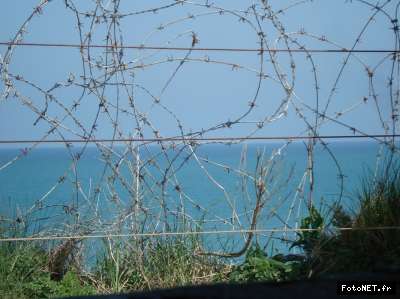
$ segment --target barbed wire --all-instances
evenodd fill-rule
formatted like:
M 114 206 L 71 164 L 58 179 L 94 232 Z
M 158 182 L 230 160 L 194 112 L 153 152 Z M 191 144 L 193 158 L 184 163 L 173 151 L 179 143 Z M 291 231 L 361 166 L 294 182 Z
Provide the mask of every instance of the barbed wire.
M 206 1 L 174 1 L 168 4 L 135 10 L 131 5 L 121 6 L 119 0 L 89 2 L 90 9 L 80 7 L 79 1 L 67 0 L 53 5 L 64 4 L 74 23 L 78 43 L 50 43 L 28 42 L 30 23 L 36 18 L 46 18 L 48 0 L 42 0 L 33 10 L 10 41 L 0 41 L 5 51 L 0 56 L 0 72 L 1 76 L 0 105 L 5 105 L 11 97 L 15 105 L 28 109 L 34 119 L 32 127 L 39 139 L 0 140 L 0 144 L 30 144 L 12 158 L 1 162 L 0 172 L 20 162 L 44 143 L 62 143 L 70 161 L 61 175 L 55 176 L 48 189 L 32 200 L 29 208 L 15 213 L 14 224 L 28 232 L 29 220 L 40 228 L 40 234 L 62 231 L 55 239 L 82 238 L 158 236 L 180 235 L 193 228 L 199 230 L 190 234 L 245 234 L 245 247 L 260 230 L 254 229 L 259 222 L 273 219 L 284 225 L 284 232 L 308 231 L 297 228 L 303 209 L 313 205 L 316 197 L 315 152 L 318 146 L 324 148 L 333 162 L 338 179 L 337 203 L 341 201 L 345 188 L 345 175 L 341 163 L 325 139 L 372 139 L 380 145 L 375 168 L 379 167 L 387 156 L 398 155 L 398 122 L 400 95 L 400 80 L 398 8 L 400 2 L 386 0 L 376 3 L 360 0 L 351 1 L 342 8 L 353 9 L 354 2 L 368 9 L 362 27 L 349 47 L 324 35 L 305 30 L 301 23 L 298 30 L 289 30 L 284 17 L 301 8 L 312 9 L 312 0 L 294 1 L 284 8 L 279 8 L 280 2 L 260 1 L 237 10 Z M 246 95 L 234 94 L 232 104 L 241 105 L 234 114 L 226 107 L 199 102 L 205 113 L 201 128 L 190 127 L 190 117 L 199 112 L 188 104 L 185 111 L 170 102 L 172 89 L 176 94 L 187 81 L 178 75 L 185 71 L 192 80 L 204 80 L 198 86 L 213 93 L 222 89 L 232 90 L 232 84 L 211 85 L 205 76 L 200 78 L 196 72 L 185 67 L 189 63 L 231 74 L 244 74 Z M 22 58 L 14 53 L 19 47 L 78 48 L 80 69 L 65 74 L 65 80 L 57 81 L 50 75 L 41 80 L 15 65 Z M 197 25 L 207 18 L 216 18 L 217 22 L 231 24 L 246 29 L 253 38 L 253 47 L 199 47 L 202 37 Z M 245 145 L 251 141 L 281 140 L 284 144 L 276 145 L 268 158 L 266 153 L 251 157 L 244 145 L 238 167 L 214 159 L 201 151 L 204 145 L 214 142 Z M 305 165 L 297 177 L 293 168 L 289 173 L 283 172 L 284 156 L 294 140 L 303 140 L 306 146 Z M 126 34 L 121 20 L 139 22 L 138 16 L 153 16 L 164 22 L 149 29 L 143 24 L 143 39 L 129 44 L 124 42 Z M 359 49 L 363 39 L 368 40 L 368 30 L 373 24 L 392 36 L 391 42 L 376 48 Z M 102 169 L 90 170 L 90 176 L 100 176 L 95 181 L 84 176 L 81 165 L 89 144 L 95 144 Z M 210 194 L 199 194 L 192 191 L 184 170 L 191 167 L 198 176 L 204 190 L 214 190 L 219 202 L 215 204 L 203 199 Z M 269 127 L 294 118 L 299 132 L 273 137 Z M 331 54 L 329 60 L 345 54 L 332 81 L 326 74 L 332 71 L 332 67 L 326 68 L 320 54 Z M 374 119 L 377 134 L 369 134 L 355 116 L 367 111 Z M 350 84 L 345 72 L 351 67 L 353 71 L 351 81 L 363 77 L 365 84 L 352 88 L 352 92 L 339 88 L 341 84 Z M 55 193 L 68 183 L 74 197 L 66 203 L 60 202 Z M 346 133 L 334 135 L 320 134 L 328 124 Z M 41 240 L 47 236 L 1 239 L 5 241 Z M 236 53 L 248 53 L 256 63 L 230 55 Z M 155 67 L 168 68 L 168 75 L 153 72 Z M 230 186 L 233 179 L 241 185 L 239 193 Z M 189 95 L 180 94 L 175 98 L 182 103 Z M 108 230 L 110 234 L 92 235 L 95 231 Z M 167 123 L 175 128 L 173 134 L 165 129 Z M 53 67 L 41 60 L 40 69 Z M 73 150 L 72 143 L 80 143 L 83 147 Z M 181 52 L 182 57 L 170 56 L 173 51 Z M 157 85 L 153 79 L 162 77 L 163 81 Z M 58 221 L 49 222 L 41 221 L 47 217 Z M 163 16 L 158 17 L 157 12 L 171 13 Z M 240 129 L 245 133 L 236 134 L 233 129 Z M 152 74 L 148 79 L 137 74 Z M 208 121 L 209 114 L 219 114 Z M 256 164 L 255 169 L 249 170 L 250 164 Z M 374 46 L 378 37 L 372 36 Z M 199 222 L 209 226 L 199 227 Z M 230 180 L 221 179 L 222 174 Z

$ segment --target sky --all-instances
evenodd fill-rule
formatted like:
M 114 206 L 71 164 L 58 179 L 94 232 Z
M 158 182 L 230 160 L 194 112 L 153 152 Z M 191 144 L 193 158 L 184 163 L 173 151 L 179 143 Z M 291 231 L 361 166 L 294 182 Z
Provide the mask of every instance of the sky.
M 291 72 L 292 66 L 288 53 L 278 53 L 275 65 L 267 53 L 263 57 L 263 74 L 270 76 L 262 80 L 259 89 L 260 56 L 257 52 L 161 51 L 128 49 L 123 52 L 122 61 L 135 68 L 126 72 L 126 80 L 130 81 L 136 109 L 153 125 L 142 124 L 144 137 L 153 138 L 155 129 L 163 137 L 179 135 L 178 118 L 185 134 L 208 129 L 236 119 L 246 111 L 258 90 L 256 105 L 241 123 L 208 132 L 205 137 L 222 137 L 245 136 L 256 130 L 260 121 L 271 118 L 286 98 L 286 92 L 277 81 L 276 67 L 287 76 L 288 83 L 293 79 Z M 126 45 L 191 47 L 194 32 L 199 41 L 194 47 L 209 48 L 259 48 L 259 37 L 247 22 L 240 22 L 239 14 L 256 24 L 260 21 L 268 48 L 284 48 L 285 44 L 278 40 L 280 35 L 269 20 L 257 20 L 251 12 L 244 13 L 253 3 L 261 13 L 261 1 L 213 1 L 210 9 L 203 6 L 208 1 L 192 1 L 155 12 L 122 17 L 116 35 Z M 383 134 L 381 118 L 390 126 L 390 91 L 387 84 L 393 62 L 382 53 L 360 53 L 350 57 L 339 79 L 327 113 L 331 117 L 340 116 L 337 120 L 368 134 Z M 269 4 L 275 12 L 290 7 L 277 15 L 287 34 L 309 49 L 351 48 L 369 19 L 376 12 L 360 1 L 321 0 L 309 1 L 286 1 L 270 0 Z M 58 47 L 15 47 L 10 61 L 9 72 L 22 77 L 43 90 L 49 90 L 57 83 L 65 83 L 72 76 L 76 85 L 58 88 L 49 92 L 68 109 L 80 97 L 83 71 L 79 49 Z M 80 43 L 75 14 L 65 7 L 64 1 L 54 0 L 44 6 L 42 14 L 34 16 L 26 28 L 23 42 L 42 43 Z M 0 140 L 40 139 L 51 127 L 44 119 L 37 121 L 38 116 L 17 97 L 0 98 Z M 109 107 L 110 116 L 100 112 L 95 134 L 99 138 L 113 138 L 114 134 L 113 120 L 118 119 L 118 127 L 123 137 L 135 136 L 138 127 L 132 115 L 124 115 L 121 110 L 130 110 L 128 92 L 111 84 L 102 92 L 108 104 L 119 105 L 119 110 Z M 292 99 L 302 110 L 308 122 L 313 122 L 315 117 L 306 107 L 316 107 L 315 84 L 313 66 L 304 53 L 294 53 L 295 77 Z M 319 107 L 325 107 L 347 54 L 339 53 L 314 53 L 312 57 L 318 79 Z M 10 41 L 40 1 L 28 0 L 4 1 L 0 13 L 0 41 Z M 84 95 L 73 116 L 66 116 L 59 131 L 65 138 L 78 138 L 83 131 L 77 124 L 76 119 L 89 132 L 97 115 L 100 99 L 92 93 Z M 380 12 L 368 25 L 355 49 L 394 49 L 395 43 L 391 21 Z M 266 123 L 254 136 L 302 135 L 307 127 L 290 102 L 285 113 L 277 114 L 277 119 Z M 127 13 L 150 9 L 170 4 L 176 1 L 139 1 L 121 0 L 119 13 Z M 45 109 L 46 98 L 28 83 L 15 82 L 15 87 L 22 96 L 30 101 L 41 111 Z M 328 121 L 319 128 L 319 135 L 352 134 L 349 128 Z M 105 44 L 106 24 L 95 25 L 92 44 Z M 46 115 L 62 120 L 67 112 L 51 100 Z M 94 10 L 96 1 L 82 0 L 72 1 L 81 12 Z M 105 61 L 104 49 L 94 49 L 90 51 L 93 61 Z M 396 19 L 395 1 L 383 7 L 391 19 Z M 379 66 L 374 73 L 372 91 L 365 67 L 373 68 Z M 300 31 L 331 41 L 333 44 L 295 33 Z M 87 32 L 91 19 L 82 17 L 83 33 Z M 5 57 L 7 47 L 0 46 L 1 60 Z M 115 76 L 109 82 L 121 82 L 121 77 Z M 182 65 L 176 59 L 191 58 Z M 102 1 L 104 6 L 112 7 L 111 1 Z M 62 135 L 52 134 L 48 139 L 57 139 Z M 95 71 L 94 77 L 102 76 L 103 71 Z M 5 88 L 3 80 L 0 86 L 2 94 Z M 215 7 L 225 7 L 224 13 Z M 372 97 L 374 93 L 378 95 L 377 101 Z M 159 100 L 160 104 L 154 103 L 154 98 Z M 292 43 L 291 49 L 299 47 Z

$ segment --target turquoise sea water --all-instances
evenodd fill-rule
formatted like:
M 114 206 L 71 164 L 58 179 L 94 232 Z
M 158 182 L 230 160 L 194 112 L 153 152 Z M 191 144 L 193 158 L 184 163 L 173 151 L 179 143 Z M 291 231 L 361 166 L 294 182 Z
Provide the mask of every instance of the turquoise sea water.
M 93 232 L 107 230 L 107 223 L 115 222 L 119 215 L 127 215 L 133 206 L 132 195 L 135 177 L 129 170 L 129 163 L 121 164 L 119 174 L 128 183 L 128 188 L 118 179 L 111 182 L 109 178 L 112 174 L 109 168 L 104 171 L 104 180 L 101 180 L 105 167 L 104 158 L 96 147 L 88 147 L 76 164 L 76 171 L 71 165 L 71 157 L 65 148 L 43 148 L 35 149 L 0 171 L 0 214 L 7 218 L 15 219 L 23 215 L 33 206 L 43 208 L 29 216 L 34 225 L 29 229 L 33 232 L 43 228 L 62 229 L 66 223 L 72 225 L 77 219 L 73 216 L 75 209 L 80 212 L 80 222 L 93 223 Z M 149 227 L 151 231 L 159 231 L 166 228 L 159 225 L 163 218 L 163 207 L 169 212 L 169 220 L 174 221 L 173 217 L 185 212 L 192 221 L 201 224 L 203 230 L 249 228 L 252 208 L 255 202 L 254 182 L 244 179 L 236 171 L 239 167 L 244 145 L 202 145 L 195 151 L 199 162 L 185 148 L 179 153 L 179 148 L 168 150 L 166 155 L 160 154 L 160 146 L 154 145 L 140 150 L 141 172 L 140 199 L 143 210 L 150 214 Z M 338 200 L 341 193 L 344 206 L 351 207 L 356 204 L 356 193 L 360 186 L 362 177 L 375 168 L 379 145 L 373 142 L 331 142 L 328 147 L 336 160 L 332 159 L 329 152 L 321 146 L 316 146 L 314 154 L 314 179 L 315 189 L 312 197 L 315 204 L 320 207 Z M 304 214 L 308 198 L 306 181 L 304 194 L 296 193 L 307 166 L 307 153 L 305 144 L 300 142 L 291 144 L 276 155 L 276 162 L 273 167 L 267 168 L 266 186 L 268 194 L 259 222 L 258 228 L 282 227 L 286 219 L 292 227 L 300 216 Z M 246 163 L 241 166 L 243 172 L 247 172 L 251 175 L 255 173 L 257 152 L 264 152 L 264 160 L 268 160 L 271 154 L 283 145 L 277 143 L 247 144 Z M 0 167 L 21 153 L 22 149 L 0 149 Z M 163 172 L 168 169 L 170 175 L 166 189 L 162 189 Z M 342 193 L 337 164 L 345 177 Z M 128 153 L 125 160 L 133 165 L 136 157 Z M 102 221 L 93 222 L 95 206 Z M 116 152 L 123 153 L 124 147 L 115 147 Z M 79 181 L 81 192 L 76 192 L 76 181 Z M 74 147 L 73 153 L 79 152 L 82 148 Z M 118 163 L 118 158 L 112 157 L 113 163 Z M 233 209 L 238 213 L 236 218 Z M 275 214 L 270 212 L 275 209 Z

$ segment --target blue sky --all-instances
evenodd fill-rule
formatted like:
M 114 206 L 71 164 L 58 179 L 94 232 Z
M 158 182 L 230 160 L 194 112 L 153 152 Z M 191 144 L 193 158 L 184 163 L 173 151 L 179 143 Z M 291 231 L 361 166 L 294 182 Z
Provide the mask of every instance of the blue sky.
M 164 62 L 170 58 L 183 58 L 188 52 L 164 51 L 125 50 L 123 58 L 124 62 L 137 66 L 141 64 L 155 64 L 143 69 L 134 68 L 134 83 L 150 91 L 180 120 L 186 133 L 212 127 L 222 122 L 233 120 L 247 110 L 249 103 L 254 96 L 258 82 L 257 72 L 260 64 L 260 56 L 255 53 L 193 52 L 188 56 L 192 61 L 184 63 L 163 93 L 162 91 L 171 75 L 179 65 L 178 61 Z M 191 32 L 195 32 L 199 40 L 197 47 L 258 48 L 258 40 L 256 32 L 229 13 L 219 14 L 217 10 L 196 6 L 207 1 L 195 1 L 153 13 L 125 17 L 119 22 L 124 45 L 164 45 L 170 40 L 170 46 L 189 47 L 192 41 Z M 362 54 L 351 57 L 340 79 L 337 90 L 328 109 L 328 116 L 352 108 L 338 119 L 367 133 L 383 133 L 377 108 L 381 110 L 384 120 L 389 120 L 390 96 L 387 85 L 391 67 L 391 59 L 385 59 L 374 74 L 374 88 L 379 97 L 376 104 L 370 93 L 367 72 L 359 60 L 372 68 L 384 58 L 386 54 Z M 361 1 L 315 0 L 298 5 L 278 15 L 288 34 L 302 30 L 319 37 L 323 36 L 343 47 L 350 48 L 370 16 L 375 12 Z M 9 69 L 15 75 L 19 75 L 47 91 L 57 82 L 65 82 L 72 73 L 77 83 L 81 82 L 82 64 L 79 49 L 65 48 L 19 47 L 14 50 Z M 27 28 L 23 41 L 28 42 L 59 43 L 79 43 L 79 35 L 74 14 L 65 8 L 64 1 L 54 0 L 45 6 L 41 15 L 34 17 Z M 49 128 L 49 124 L 42 120 L 33 126 L 37 116 L 17 98 L 0 99 L 0 139 L 39 139 Z M 205 136 L 241 136 L 249 134 L 260 120 L 270 117 L 286 96 L 282 87 L 272 79 L 264 79 L 261 85 L 255 109 L 244 119 L 244 123 L 212 132 Z M 0 41 L 9 41 L 39 1 L 27 0 L 4 1 L 0 14 Z M 146 116 L 164 137 L 179 134 L 176 120 L 158 105 L 139 87 L 133 91 L 138 109 Z M 324 107 L 346 54 L 313 54 L 320 91 L 320 105 Z M 394 49 L 395 41 L 389 18 L 379 13 L 368 27 L 356 49 Z M 301 102 L 315 108 L 315 87 L 311 65 L 304 53 L 293 54 L 296 67 L 295 100 L 301 107 Z M 260 136 L 293 135 L 301 134 L 306 128 L 303 121 L 296 115 L 293 105 L 289 104 L 286 115 L 271 123 L 267 123 L 256 134 Z M 89 130 L 97 111 L 99 99 L 92 95 L 86 95 L 74 115 Z M 166 5 L 175 1 L 137 1 L 121 0 L 120 12 L 125 13 Z M 75 87 L 57 89 L 54 94 L 66 107 L 70 107 L 79 96 L 82 89 Z M 44 109 L 45 97 L 26 84 L 16 83 L 16 87 L 21 94 L 29 98 L 37 107 Z M 269 47 L 284 48 L 284 43 L 273 43 L 280 35 L 267 20 L 261 23 Z M 109 138 L 114 134 L 111 122 L 105 115 L 100 115 L 96 137 Z M 254 1 L 212 1 L 213 5 L 232 10 L 246 10 Z M 301 35 L 292 35 L 302 44 L 311 49 L 327 49 L 335 46 Z M 124 136 L 134 135 L 136 126 L 132 117 L 119 115 L 118 122 Z M 328 123 L 320 127 L 320 134 L 351 134 L 348 129 L 334 123 Z M 291 81 L 290 64 L 287 53 L 277 55 L 279 66 Z M 105 36 L 105 24 L 99 24 L 94 32 L 93 43 L 103 44 Z M 64 113 L 55 103 L 49 103 L 48 115 L 61 119 Z M 275 1 L 268 1 L 275 12 L 298 1 Z M 73 2 L 83 11 L 90 10 L 95 6 L 95 1 L 82 0 Z M 268 55 L 264 56 L 264 73 L 273 77 L 275 73 Z M 110 87 L 103 92 L 108 102 L 115 103 L 117 89 Z M 384 7 L 389 15 L 395 19 L 395 0 Z M 76 131 L 80 130 L 71 118 L 67 117 L 63 125 Z M 91 52 L 94 60 L 104 56 L 104 49 L 95 49 Z M 127 95 L 120 91 L 120 107 L 128 107 Z M 154 137 L 152 130 L 148 127 L 144 128 L 145 137 Z M 77 138 L 74 134 L 62 129 L 64 136 Z M 238 64 L 248 69 L 233 69 L 230 64 Z M 303 113 L 312 121 L 313 116 L 306 108 Z M 203 62 L 206 58 L 227 64 Z M 196 18 L 177 22 L 191 14 Z M 2 46 L 0 52 L 2 59 L 7 49 Z M 84 20 L 84 32 L 88 27 L 88 21 Z M 250 13 L 248 17 L 255 23 L 255 19 Z M 4 91 L 4 83 L 0 82 L 0 89 Z M 161 26 L 166 26 L 164 30 L 156 30 Z M 117 112 L 110 108 L 112 116 Z M 110 1 L 101 1 L 106 5 Z

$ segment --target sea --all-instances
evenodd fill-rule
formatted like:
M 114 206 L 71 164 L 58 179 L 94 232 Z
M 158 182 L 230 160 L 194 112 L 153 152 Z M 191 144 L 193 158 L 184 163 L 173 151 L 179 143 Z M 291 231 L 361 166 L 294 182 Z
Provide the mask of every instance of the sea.
M 146 228 L 140 232 L 191 231 L 225 231 L 225 233 L 207 236 L 207 243 L 210 250 L 239 249 L 247 236 L 228 232 L 237 230 L 250 229 L 256 204 L 260 178 L 263 183 L 262 207 L 257 216 L 257 229 L 266 231 L 255 238 L 272 250 L 284 249 L 282 232 L 274 233 L 267 229 L 298 228 L 301 218 L 305 216 L 311 202 L 323 215 L 329 216 L 331 206 L 338 202 L 351 212 L 357 209 L 358 195 L 365 186 L 365 180 L 374 175 L 380 162 L 385 159 L 385 149 L 375 141 L 333 141 L 324 146 L 316 144 L 313 153 L 313 188 L 311 192 L 308 168 L 307 144 L 302 142 L 280 143 L 202 144 L 191 148 L 180 146 L 163 150 L 160 144 L 141 146 L 137 152 L 130 152 L 122 145 L 114 145 L 112 152 L 95 146 L 46 147 L 42 146 L 31 150 L 25 147 L 0 149 L 0 221 L 7 223 L 15 222 L 24 225 L 24 235 L 43 234 L 50 232 L 57 235 L 70 234 L 76 231 L 92 234 L 129 232 L 137 222 L 146 223 Z M 82 231 L 83 224 L 90 228 Z M 297 235 L 283 233 L 293 237 Z

